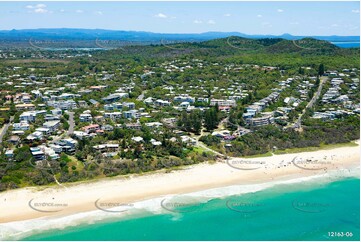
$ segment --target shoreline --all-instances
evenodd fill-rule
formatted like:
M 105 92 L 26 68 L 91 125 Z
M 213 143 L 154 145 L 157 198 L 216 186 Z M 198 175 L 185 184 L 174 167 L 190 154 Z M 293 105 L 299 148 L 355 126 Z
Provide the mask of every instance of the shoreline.
M 255 186 L 269 183 L 290 181 L 294 179 L 307 178 L 316 176 L 329 175 L 334 172 L 359 168 L 360 162 L 359 146 L 343 147 L 330 150 L 322 150 L 310 152 L 276 155 L 269 157 L 247 158 L 233 158 L 224 163 L 204 164 L 193 165 L 180 170 L 176 170 L 169 173 L 158 171 L 154 173 L 141 175 L 130 175 L 123 177 L 106 178 L 94 181 L 89 181 L 66 184 L 62 187 L 29 187 L 0 193 L 0 227 L 17 224 L 37 219 L 50 220 L 74 216 L 81 213 L 98 211 L 103 212 L 105 216 L 111 214 L 100 210 L 96 205 L 97 200 L 107 203 L 120 204 L 128 204 L 178 194 L 186 194 L 233 186 Z M 40 203 L 49 204 L 53 203 L 67 205 L 63 207 L 45 206 L 33 206 Z M 306 160 L 312 161 L 306 164 Z
M 244 195 L 262 191 L 275 187 L 285 185 L 298 185 L 312 187 L 316 184 L 320 184 L 324 185 L 329 183 L 351 178 L 359 179 L 359 169 L 348 171 L 341 176 L 332 177 L 332 174 L 328 173 L 318 175 L 303 177 L 295 177 L 287 176 L 282 179 L 266 183 L 250 185 L 237 185 L 215 188 L 191 193 L 163 196 L 135 202 L 129 210 L 124 210 L 117 213 L 105 213 L 99 210 L 93 210 L 72 215 L 66 216 L 61 216 L 49 218 L 40 218 L 16 222 L 12 222 L 4 224 L 0 224 L 2 231 L 0 234 L 0 241 L 5 240 L 21 240 L 30 236 L 35 236 L 43 234 L 50 234 L 54 231 L 75 228 L 85 228 L 94 224 L 104 224 L 116 222 L 122 219 L 129 220 L 136 219 L 141 217 L 162 214 L 179 214 L 184 213 L 172 210 L 164 209 L 163 204 L 173 203 L 174 204 L 179 204 L 183 203 L 190 206 L 199 205 L 215 199 L 221 199 L 233 196 Z M 186 213 L 190 211 L 195 211 L 192 209 L 183 211 Z

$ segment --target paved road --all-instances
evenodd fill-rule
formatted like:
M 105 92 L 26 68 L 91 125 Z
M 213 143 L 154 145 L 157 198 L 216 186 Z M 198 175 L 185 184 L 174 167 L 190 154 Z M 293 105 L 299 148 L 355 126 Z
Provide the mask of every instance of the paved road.
M 69 116 L 69 121 L 68 119 L 69 125 L 68 135 L 69 135 L 73 134 L 74 130 L 75 123 L 74 122 L 74 112 L 68 112 Z
M 302 118 L 305 113 L 307 108 L 311 108 L 318 99 L 321 93 L 323 85 L 327 79 L 327 77 L 321 77 L 320 79 L 320 83 L 317 91 L 314 95 L 310 101 L 306 106 L 302 113 L 299 117 L 297 121 L 294 126 L 294 128 L 300 128 L 301 126 Z
M 0 143 L 2 143 L 3 138 L 12 122 L 14 120 L 14 116 L 12 116 L 11 115 L 10 120 L 8 123 L 4 125 L 2 131 L 1 129 L 0 138 Z

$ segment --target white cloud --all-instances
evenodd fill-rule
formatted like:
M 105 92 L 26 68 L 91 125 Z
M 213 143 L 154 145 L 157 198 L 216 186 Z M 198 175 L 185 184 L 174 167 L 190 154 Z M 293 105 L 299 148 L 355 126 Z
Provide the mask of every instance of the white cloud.
M 58 10 L 63 13 L 64 12 L 66 11 L 63 9 Z
M 155 17 L 160 18 L 167 18 L 168 16 L 162 13 L 159 13 L 155 15 Z
M 42 14 L 47 13 L 51 13 L 53 12 L 46 9 L 47 6 L 44 4 L 37 4 L 35 5 L 27 5 L 26 8 L 28 9 L 32 9 L 32 10 L 28 12 L 31 13 L 35 13 Z
M 277 9 L 277 12 L 282 13 L 280 12 L 284 12 L 285 11 L 281 9 Z
M 291 25 L 299 25 L 299 22 L 290 22 Z
M 262 18 L 263 16 L 259 14 L 257 16 L 258 18 Z
M 331 27 L 339 27 L 339 25 L 337 24 L 332 24 Z
M 39 8 L 45 8 L 48 7 L 44 4 L 38 4 L 34 7 Z
M 46 13 L 50 12 L 46 9 L 40 8 L 36 8 L 35 10 L 34 8 L 34 13 L 39 13 L 44 14 L 42 13 Z
M 101 11 L 95 11 L 94 13 L 97 15 L 103 15 L 103 12 Z
M 208 22 L 206 23 L 213 25 L 217 23 L 213 20 L 208 20 Z
M 230 17 L 232 15 L 229 13 L 223 15 L 226 17 Z
M 79 13 L 84 13 L 84 11 L 82 10 L 77 10 L 74 12 Z
M 39 4 L 35 5 L 27 5 L 26 8 L 31 9 L 41 8 L 45 8 L 48 7 L 44 4 Z
M 198 24 L 202 24 L 204 22 L 200 20 L 194 20 L 193 23 Z
M 353 13 L 360 13 L 360 10 L 359 9 L 355 9 L 350 11 Z

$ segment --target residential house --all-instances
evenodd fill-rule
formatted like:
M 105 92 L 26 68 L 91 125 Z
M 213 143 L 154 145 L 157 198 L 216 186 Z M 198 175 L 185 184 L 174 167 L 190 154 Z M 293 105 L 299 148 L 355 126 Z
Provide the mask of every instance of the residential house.
M 15 105 L 16 110 L 20 111 L 25 110 L 35 110 L 35 105 L 33 104 L 19 104 Z
M 20 130 L 25 131 L 30 129 L 30 126 L 27 121 L 20 121 L 20 123 L 14 123 L 13 126 L 13 130 L 17 131 Z
M 139 123 L 131 123 L 127 124 L 124 126 L 128 129 L 140 130 L 142 127 L 143 126 Z
M 105 118 L 116 119 L 120 119 L 122 117 L 122 113 L 120 112 L 113 112 L 111 113 L 104 113 L 103 117 Z
M 62 110 L 69 110 L 78 108 L 76 102 L 73 100 L 66 100 L 64 101 L 48 101 L 47 104 L 48 106 L 61 109 Z
M 231 100 L 215 99 L 211 99 L 210 104 L 210 106 L 216 106 L 214 105 L 218 104 L 218 106 L 232 106 L 230 107 L 236 106 L 236 102 L 235 100 Z
M 17 145 L 20 141 L 20 137 L 15 135 L 12 135 L 8 140 L 8 142 L 14 145 Z
M 60 117 L 58 116 L 53 115 L 49 114 L 46 114 L 44 118 L 45 121 L 51 121 L 60 120 Z
M 123 107 L 130 109 L 135 109 L 135 103 L 133 102 L 123 102 L 122 104 L 122 108 Z
M 36 131 L 43 133 L 43 135 L 50 135 L 52 133 L 49 128 L 41 127 L 40 128 L 36 128 Z
M 190 103 L 186 101 L 181 103 L 180 103 L 179 107 L 183 109 L 187 109 L 190 105 Z
M 269 125 L 274 123 L 274 118 L 272 114 L 266 113 L 265 114 L 265 115 L 261 117 L 256 118 L 252 118 L 246 119 L 246 123 L 252 127 L 262 126 L 265 125 Z
M 85 102 L 87 101 L 81 100 L 79 101 L 78 102 L 79 107 L 83 108 L 87 108 L 88 106 L 89 105 Z
M 174 97 L 173 101 L 176 102 L 184 102 L 193 103 L 195 102 L 195 98 L 192 97 L 187 94 L 181 94 L 181 95 Z
M 89 125 L 82 128 L 83 131 L 84 129 L 84 132 L 88 133 L 86 134 L 97 132 L 95 131 L 100 130 L 100 128 L 98 124 L 91 124 L 93 125 Z
M 81 131 L 74 131 L 73 134 L 77 139 L 81 139 L 89 137 L 89 133 Z
M 52 115 L 57 116 L 61 116 L 62 114 L 62 110 L 57 108 L 52 110 L 51 109 Z
M 68 139 L 62 139 L 56 142 L 55 144 L 62 147 L 62 152 L 64 152 L 71 153 L 75 151 L 75 148 L 78 142 L 75 140 L 71 138 L 66 138 Z
M 14 156 L 14 150 L 10 149 L 8 149 L 7 151 L 6 149 L 5 155 L 7 159 L 12 159 Z
M 196 145 L 197 143 L 198 142 L 194 139 L 188 136 L 184 135 L 179 137 L 181 138 L 181 139 L 183 143 L 186 143 L 192 145 Z
M 60 157 L 52 147 L 47 147 L 44 145 L 40 145 L 42 146 L 38 146 L 41 150 L 42 151 L 43 151 L 46 157 L 48 157 L 53 160 L 59 159 Z
M 162 126 L 163 126 L 163 124 L 159 122 L 148 122 L 150 123 L 145 123 L 145 126 L 152 128 L 158 128 Z
M 141 142 L 143 142 L 144 141 L 142 137 L 138 136 L 137 137 L 133 137 L 130 139 L 138 143 Z
M 84 114 L 80 114 L 79 118 L 80 122 L 91 122 L 92 120 L 92 115 L 88 113 L 82 113 Z
M 119 148 L 119 144 L 103 144 L 99 145 L 93 146 L 94 149 L 102 153 L 105 152 L 114 152 L 118 150 Z
M 171 103 L 168 101 L 163 100 L 159 99 L 155 101 L 154 100 L 154 105 L 160 107 L 170 106 Z
M 158 146 L 162 145 L 162 142 L 158 141 L 154 139 L 151 139 L 150 142 L 151 142 L 153 146 Z
M 31 152 L 33 157 L 36 161 L 45 160 L 45 153 L 38 147 L 32 147 L 30 148 L 30 152 Z
M 43 123 L 43 127 L 49 129 L 50 132 L 52 133 L 56 131 L 59 127 L 60 125 L 60 121 L 50 121 Z
M 23 112 L 19 117 L 20 121 L 33 122 L 35 121 L 37 114 L 37 112 L 35 111 L 26 111 L 28 112 Z
M 130 110 L 128 111 L 124 111 L 123 113 L 123 117 L 127 119 L 131 119 L 139 117 L 138 116 L 138 110 Z
M 25 138 L 29 141 L 39 140 L 43 139 L 43 133 L 38 131 L 36 131 L 32 133 Z
M 129 96 L 129 94 L 127 93 L 113 93 L 115 94 L 111 94 L 108 96 L 101 99 L 106 103 L 111 103 L 116 102 L 124 98 L 128 98 Z
M 115 128 L 111 125 L 105 124 L 107 125 L 103 125 L 101 128 L 102 130 L 107 131 L 113 131 L 114 129 Z

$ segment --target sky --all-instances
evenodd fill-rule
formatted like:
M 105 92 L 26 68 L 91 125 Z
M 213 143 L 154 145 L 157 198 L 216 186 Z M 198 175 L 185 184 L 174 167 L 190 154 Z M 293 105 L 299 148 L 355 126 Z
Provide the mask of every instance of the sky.
M 360 35 L 360 5 L 359 1 L 347 2 L 236 2 L 45 2 L 4 2 L 0 1 L 0 30 L 46 28 L 78 28 L 147 31 L 161 33 L 199 33 L 211 31 L 230 32 L 239 32 L 247 34 L 267 34 L 280 35 L 286 33 L 305 36 L 320 35 L 341 35 L 345 36 Z

